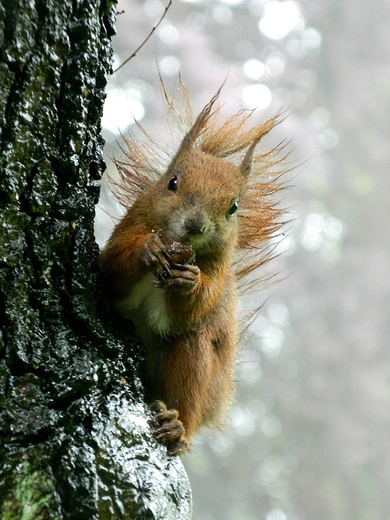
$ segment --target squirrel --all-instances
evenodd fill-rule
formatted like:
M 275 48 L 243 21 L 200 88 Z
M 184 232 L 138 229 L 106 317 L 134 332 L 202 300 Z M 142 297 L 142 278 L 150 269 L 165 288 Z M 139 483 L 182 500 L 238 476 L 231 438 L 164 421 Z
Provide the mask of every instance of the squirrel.
M 217 118 L 220 109 L 216 104 L 221 88 L 194 120 L 186 87 L 181 81 L 186 115 L 178 111 L 174 100 L 162 85 L 169 110 L 180 124 L 186 121 L 187 127 L 177 153 L 164 164 L 165 149 L 138 124 L 146 139 L 137 142 L 133 136 L 126 140 L 125 161 L 115 160 L 121 179 L 115 183 L 117 197 L 126 206 L 126 212 L 114 229 L 99 258 L 108 297 L 114 309 L 123 317 L 132 320 L 145 346 L 146 366 L 142 379 L 152 402 L 151 408 L 154 412 L 153 426 L 157 440 L 168 448 L 168 454 L 182 454 L 190 448 L 192 437 L 202 425 L 219 425 L 231 398 L 234 355 L 238 340 L 237 323 L 237 302 L 239 281 L 269 260 L 269 239 L 277 235 L 282 225 L 280 204 L 273 197 L 281 188 L 278 152 L 282 145 L 268 152 L 257 152 L 257 144 L 279 121 L 279 115 L 249 129 L 244 129 L 253 111 L 240 111 L 219 125 Z

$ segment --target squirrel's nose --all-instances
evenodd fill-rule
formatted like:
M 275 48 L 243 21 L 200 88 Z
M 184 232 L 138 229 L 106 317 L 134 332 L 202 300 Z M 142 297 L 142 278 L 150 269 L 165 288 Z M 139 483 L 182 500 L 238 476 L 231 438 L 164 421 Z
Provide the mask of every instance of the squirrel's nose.
M 202 234 L 204 231 L 205 226 L 204 219 L 201 213 L 197 213 L 197 214 L 187 217 L 185 221 L 185 227 L 188 233 L 193 235 L 196 234 Z

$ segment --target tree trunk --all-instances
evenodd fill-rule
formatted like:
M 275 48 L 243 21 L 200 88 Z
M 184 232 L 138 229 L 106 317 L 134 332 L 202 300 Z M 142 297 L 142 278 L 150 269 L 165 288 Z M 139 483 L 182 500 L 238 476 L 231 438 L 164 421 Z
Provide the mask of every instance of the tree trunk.
M 191 516 L 191 496 L 187 478 L 179 459 L 166 457 L 166 451 L 153 440 L 147 424 L 148 414 L 136 372 L 142 352 L 128 334 L 128 326 L 104 309 L 96 258 L 98 253 L 93 234 L 94 207 L 99 193 L 98 181 L 104 168 L 100 124 L 105 86 L 111 64 L 110 37 L 113 33 L 114 5 L 110 0 L 0 0 L 0 341 L 0 510 L 2 520 L 57 519 L 185 519 Z

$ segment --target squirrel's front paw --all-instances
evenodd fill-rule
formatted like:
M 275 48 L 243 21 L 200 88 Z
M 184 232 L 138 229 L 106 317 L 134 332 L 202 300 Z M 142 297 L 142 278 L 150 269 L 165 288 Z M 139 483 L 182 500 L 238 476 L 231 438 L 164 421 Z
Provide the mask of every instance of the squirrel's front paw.
M 171 266 L 170 273 L 165 273 L 156 280 L 153 281 L 153 285 L 158 288 L 175 287 L 184 291 L 192 289 L 196 284 L 199 278 L 200 273 L 200 269 L 196 265 L 178 264 L 174 264 Z
M 195 254 L 191 247 L 185 244 L 173 240 L 166 237 L 159 232 L 157 232 L 148 236 L 144 242 L 141 249 L 141 260 L 156 277 L 154 286 L 162 288 L 172 284 L 187 286 L 195 285 L 198 274 L 198 268 L 188 269 L 195 266 L 190 265 L 194 260 Z M 183 276 L 179 273 L 182 271 L 191 271 Z
M 170 257 L 165 245 L 161 239 L 158 233 L 153 233 L 147 237 L 142 246 L 141 251 L 141 260 L 157 278 L 168 276 L 171 274 L 170 263 Z
M 185 436 L 185 429 L 182 423 L 178 418 L 179 414 L 177 410 L 172 409 L 168 410 L 164 403 L 160 401 L 154 401 L 150 406 L 151 410 L 155 413 L 154 417 L 150 424 L 154 430 L 155 438 L 162 444 L 167 447 L 167 450 L 170 455 L 182 454 L 188 450 L 190 446 L 190 444 Z

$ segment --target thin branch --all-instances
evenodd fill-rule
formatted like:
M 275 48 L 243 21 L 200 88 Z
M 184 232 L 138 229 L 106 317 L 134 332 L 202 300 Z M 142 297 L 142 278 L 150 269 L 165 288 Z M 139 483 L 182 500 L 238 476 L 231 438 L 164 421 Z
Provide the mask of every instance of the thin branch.
M 157 24 L 154 26 L 146 38 L 140 45 L 133 53 L 130 57 L 129 57 L 120 65 L 113 71 L 113 74 L 117 72 L 119 70 L 133 58 L 135 57 L 140 50 L 146 43 L 148 41 L 155 31 L 159 26 L 165 17 L 171 5 L 173 0 L 169 0 L 168 4 L 165 8 L 164 12 L 161 17 Z

